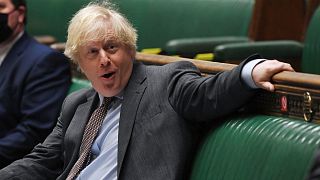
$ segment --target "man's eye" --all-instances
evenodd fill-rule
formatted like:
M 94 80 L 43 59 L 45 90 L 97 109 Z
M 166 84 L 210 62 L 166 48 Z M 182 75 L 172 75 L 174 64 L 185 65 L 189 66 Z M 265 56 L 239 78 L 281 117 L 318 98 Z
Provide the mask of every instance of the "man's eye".
M 88 53 L 91 54 L 93 54 L 98 53 L 98 49 L 89 49 Z
M 95 48 L 90 48 L 87 50 L 86 57 L 86 58 L 91 59 L 92 59 L 96 58 L 99 53 L 99 49 Z
M 108 52 L 111 53 L 115 53 L 117 51 L 118 47 L 118 46 L 114 44 L 111 44 L 106 46 Z
M 111 50 L 117 49 L 116 48 L 116 46 L 114 45 L 109 45 L 108 49 Z

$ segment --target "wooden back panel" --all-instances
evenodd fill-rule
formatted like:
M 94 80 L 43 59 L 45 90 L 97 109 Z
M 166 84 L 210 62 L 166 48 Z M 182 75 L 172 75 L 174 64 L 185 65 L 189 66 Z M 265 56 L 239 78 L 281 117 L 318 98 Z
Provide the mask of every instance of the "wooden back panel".
M 304 0 L 255 0 L 255 7 L 253 12 L 253 16 L 249 31 L 249 36 L 252 40 L 256 41 L 271 40 L 285 40 L 287 39 L 300 41 L 304 28 L 305 14 L 306 8 Z

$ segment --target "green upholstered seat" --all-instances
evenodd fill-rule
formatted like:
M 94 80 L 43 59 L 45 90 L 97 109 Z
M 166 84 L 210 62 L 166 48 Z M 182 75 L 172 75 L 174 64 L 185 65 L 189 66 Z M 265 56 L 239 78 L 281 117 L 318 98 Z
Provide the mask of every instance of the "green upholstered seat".
M 296 63 L 296 60 L 301 59 L 301 62 L 298 61 L 300 67 L 299 68 L 302 72 L 320 74 L 320 15 L 320 7 L 318 7 L 313 16 L 308 26 L 305 37 L 304 43 L 288 41 L 268 41 L 260 42 L 238 43 L 234 43 L 221 45 L 217 46 L 214 50 L 215 60 L 222 62 L 228 60 L 242 60 L 243 56 L 247 56 L 253 53 L 259 53 L 268 58 L 272 57 L 277 59 L 288 58 L 288 63 Z
M 194 56 L 198 53 L 211 53 L 214 46 L 225 43 L 234 42 L 239 42 L 248 41 L 248 32 L 252 14 L 254 4 L 254 0 L 211 0 L 195 1 L 189 0 L 184 3 L 180 0 L 178 5 L 170 8 L 181 7 L 181 10 L 175 12 L 171 12 L 164 16 L 168 16 L 171 20 L 162 23 L 167 26 L 157 33 L 166 32 L 165 35 L 161 34 L 160 36 L 164 37 L 159 45 L 162 45 L 164 53 L 170 55 L 181 55 L 185 57 L 190 57 Z M 169 2 L 168 6 L 172 4 Z
M 211 53 L 214 47 L 218 46 L 218 45 L 231 43 L 244 42 L 248 42 L 250 38 L 243 36 L 223 36 L 219 37 L 213 37 L 193 38 L 189 38 L 175 39 L 168 41 L 163 49 L 163 54 L 172 55 L 178 55 L 182 57 L 191 58 L 195 58 L 197 54 L 200 54 Z M 213 60 L 213 56 L 212 59 L 208 59 Z
M 290 119 L 263 115 L 249 115 L 247 116 L 239 116 L 231 118 L 225 123 L 210 134 L 205 141 L 196 158 L 192 174 L 192 180 L 303 180 L 310 167 L 314 152 L 320 142 L 320 125 L 309 123 L 299 120 Z
M 57 42 L 65 42 L 66 38 L 68 23 L 74 13 L 86 4 L 92 0 L 44 0 L 46 1 L 40 0 L 27 0 L 28 12 L 28 19 L 27 30 L 33 35 L 50 35 L 56 38 Z
M 303 53 L 302 62 L 302 68 L 303 72 L 314 73 L 320 74 L 320 7 L 318 7 L 315 13 L 312 18 L 307 30 L 306 36 L 305 37 Z
M 86 80 L 87 79 L 72 78 L 72 83 L 69 90 L 69 93 L 71 93 L 75 91 L 79 90 L 83 88 L 87 88 L 91 87 L 91 85 L 90 81 Z
M 152 0 L 118 0 L 121 9 L 138 29 L 139 35 L 138 47 L 141 49 L 151 47 L 163 47 L 165 43 L 172 39 L 182 38 L 203 37 L 226 36 L 247 36 L 248 28 L 252 12 L 253 0 L 202 0 L 198 1 L 190 0 L 171 0 L 170 2 L 166 1 Z
M 248 31 L 254 0 L 200 0 L 196 1 L 192 0 L 172 0 L 168 1 L 158 0 L 119 0 L 113 1 L 118 7 L 119 11 L 123 13 L 133 24 L 138 31 L 138 50 L 149 48 L 162 48 L 170 39 L 197 37 L 237 36 L 243 36 L 247 37 Z M 68 22 L 76 11 L 89 2 L 91 0 L 47 0 L 44 6 L 42 0 L 33 0 L 28 2 L 29 8 L 29 17 L 28 28 L 32 34 L 37 35 L 45 34 L 52 35 L 58 39 L 56 40 L 63 43 L 66 39 L 66 31 Z
M 216 46 L 215 51 L 214 49 L 215 55 L 215 61 L 220 62 L 227 60 L 242 60 L 252 54 L 258 53 L 265 58 L 272 59 L 276 58 L 279 59 L 293 59 L 302 58 L 303 44 L 299 42 L 291 40 L 280 40 L 278 41 L 261 41 L 242 43 L 244 42 L 236 43 L 232 43 Z

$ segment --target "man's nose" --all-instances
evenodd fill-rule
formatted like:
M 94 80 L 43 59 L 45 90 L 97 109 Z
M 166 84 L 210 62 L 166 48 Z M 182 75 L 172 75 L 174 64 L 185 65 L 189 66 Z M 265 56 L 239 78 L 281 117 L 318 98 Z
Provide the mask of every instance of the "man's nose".
M 100 55 L 100 65 L 103 66 L 107 66 L 108 64 L 109 62 L 110 64 L 110 59 L 108 55 L 105 51 L 106 50 L 101 49 L 99 53 Z

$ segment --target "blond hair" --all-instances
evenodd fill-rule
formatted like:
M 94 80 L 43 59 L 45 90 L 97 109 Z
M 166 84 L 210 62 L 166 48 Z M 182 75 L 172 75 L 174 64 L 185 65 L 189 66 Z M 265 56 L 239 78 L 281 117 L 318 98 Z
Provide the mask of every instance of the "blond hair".
M 133 50 L 136 50 L 136 46 L 137 36 L 136 30 L 128 20 L 121 14 L 117 10 L 113 9 L 113 5 L 106 1 L 98 3 L 99 2 L 90 3 L 85 7 L 77 12 L 70 21 L 68 29 L 68 34 L 65 51 L 64 53 L 72 60 L 77 63 L 79 56 L 79 48 L 87 43 L 91 41 L 105 41 L 108 37 L 107 31 L 111 29 L 114 33 L 116 39 Z

